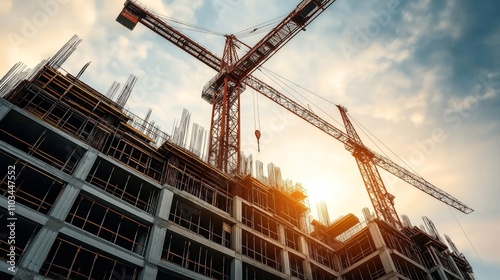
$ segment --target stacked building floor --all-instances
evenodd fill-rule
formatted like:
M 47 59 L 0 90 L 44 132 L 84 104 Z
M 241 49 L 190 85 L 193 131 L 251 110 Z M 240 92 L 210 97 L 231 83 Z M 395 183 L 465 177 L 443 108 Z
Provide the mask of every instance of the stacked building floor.
M 440 238 L 408 224 L 400 231 L 369 215 L 360 220 L 351 213 L 327 225 L 315 221 L 313 232 L 307 224 L 309 211 L 306 192 L 301 188 L 287 189 L 269 186 L 247 174 L 227 175 L 213 168 L 192 152 L 172 142 L 170 136 L 160 131 L 153 125 L 124 109 L 122 105 L 59 68 L 46 65 L 28 79 L 20 81 L 0 99 L 0 166 L 6 170 L 0 178 L 0 216 L 4 223 L 9 213 L 7 166 L 15 166 L 16 266 L 13 274 L 8 263 L 11 246 L 6 238 L 0 239 L 0 278 L 15 275 L 16 279 L 266 279 L 307 279 L 315 280 L 340 279 L 474 279 L 471 268 L 463 255 L 448 248 Z

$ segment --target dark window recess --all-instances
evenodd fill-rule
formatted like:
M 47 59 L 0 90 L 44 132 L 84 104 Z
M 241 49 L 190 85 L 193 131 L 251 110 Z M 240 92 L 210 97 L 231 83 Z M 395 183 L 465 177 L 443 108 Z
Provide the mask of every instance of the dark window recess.
M 285 227 L 285 236 L 286 246 L 287 246 L 297 251 L 299 251 L 299 245 L 300 235 L 295 231 L 287 227 Z
M 427 273 L 419 267 L 408 261 L 396 254 L 391 254 L 392 259 L 397 271 L 409 279 L 427 279 Z M 457 271 L 454 271 L 457 272 L 459 276 L 461 274 Z M 453 277 L 449 277 L 449 279 L 453 279 Z
M 150 150 L 151 148 L 132 136 L 124 134 L 121 132 L 111 135 L 106 140 L 103 149 L 103 153 L 123 163 L 158 182 L 161 182 L 165 164 L 164 160 L 154 156 L 153 151 Z
M 206 210 L 191 203 L 185 200 L 175 197 L 173 203 L 173 211 L 170 212 L 169 220 L 205 238 L 230 249 L 231 246 L 231 236 L 232 228 L 230 224 L 219 218 Z
M 138 268 L 124 263 L 111 257 L 101 250 L 94 249 L 86 245 L 82 245 L 77 241 L 65 236 L 59 236 L 55 241 L 51 249 L 40 270 L 41 275 L 54 279 L 70 279 L 74 280 L 103 279 L 122 279 L 133 280 L 137 279 L 138 273 Z
M 279 280 L 284 278 L 278 277 L 278 276 L 264 270 L 258 268 L 246 263 L 243 263 L 243 280 L 255 280 L 270 279 L 274 279 Z
M 299 218 L 302 214 L 303 212 L 301 206 L 303 207 L 302 205 L 297 203 L 294 205 L 288 201 L 283 200 L 279 199 L 276 199 L 275 202 L 277 215 L 279 216 L 292 225 L 296 227 L 299 227 Z
M 281 253 L 281 249 L 277 246 L 270 242 L 256 236 L 242 229 L 242 253 L 247 256 L 253 259 L 279 271 L 282 271 Z
M 364 231 L 360 232 L 357 238 L 352 238 L 345 242 L 344 246 L 339 250 L 339 255 L 341 263 L 342 269 L 346 269 L 358 261 L 376 251 L 376 247 L 375 246 L 372 238 L 370 235 L 368 228 L 365 228 Z
M 95 162 L 89 174 L 86 179 L 86 181 L 125 201 L 154 216 L 158 201 L 159 189 L 153 185 L 108 161 L 101 158 L 98 158 Z
M 156 280 L 192 280 L 192 278 L 184 276 L 180 274 L 176 273 L 172 271 L 163 270 L 159 267 L 156 278 Z
M 230 268 L 231 258 L 213 250 L 192 241 L 184 237 L 179 236 L 170 232 L 167 232 L 161 258 L 166 261 L 203 275 L 213 279 L 230 279 Z
M 169 179 L 168 185 L 169 184 L 176 188 L 186 192 L 230 214 L 232 213 L 232 198 L 230 197 L 228 192 L 229 186 L 221 184 L 219 185 L 205 179 L 200 175 L 190 171 L 186 165 L 183 170 L 169 163 L 167 176 Z
M 46 128 L 32 120 L 13 110 L 11 110 L 0 122 L 0 140 L 5 142 L 50 165 L 69 174 L 73 172 L 75 168 L 85 151 L 83 148 L 66 138 Z
M 366 261 L 359 265 L 354 269 L 351 270 L 347 273 L 342 276 L 346 280 L 366 280 L 377 279 L 385 275 L 386 275 L 383 265 L 378 254 L 372 258 Z M 416 279 L 426 279 L 425 278 L 413 278 Z
M 55 177 L 45 172 L 7 154 L 3 151 L 0 150 L 0 166 L 7 166 L 11 165 L 15 166 L 16 177 L 15 182 L 15 197 L 16 203 L 22 204 L 32 209 L 45 214 L 49 212 L 62 190 L 66 183 Z M 0 180 L 0 193 L 7 198 L 9 194 L 7 171 L 5 174 Z
M 306 280 L 303 267 L 303 263 L 304 259 L 303 259 L 298 256 L 291 253 L 289 253 L 289 261 L 291 273 L 291 275 L 298 278 L 299 279 Z
M 9 224 L 8 217 L 13 217 L 8 213 L 8 209 L 0 208 L 0 219 L 2 226 L 0 229 L 0 258 L 5 261 L 8 261 L 11 257 L 7 255 L 11 252 L 11 246 L 15 246 L 15 259 L 17 264 L 21 259 L 28 244 L 30 244 L 34 237 L 41 227 L 41 226 L 29 220 L 22 217 L 17 217 L 17 220 L 15 222 L 15 234 L 14 236 L 15 244 L 9 244 L 8 241 L 13 239 L 9 239 L 10 233 L 10 229 L 6 226 Z M 1 279 L 9 279 L 7 278 L 0 278 Z
M 339 270 L 337 266 L 334 261 L 334 257 L 335 257 L 334 251 L 321 244 L 310 239 L 308 240 L 307 240 L 309 251 L 309 256 L 314 260 L 321 264 L 326 266 L 332 269 L 337 271 Z
M 311 264 L 312 276 L 312 280 L 337 280 L 337 278 L 333 275 L 326 271 L 313 264 Z
M 275 240 L 278 240 L 278 222 L 272 218 L 265 214 L 244 203 L 242 205 L 242 220 L 244 224 L 253 229 Z
M 65 221 L 70 223 L 115 244 L 133 252 L 142 255 L 144 251 L 150 226 L 145 225 L 126 216 L 121 212 L 114 209 L 108 206 L 104 205 L 89 197 L 81 194 L 77 199 Z
M 392 230 L 388 230 L 383 227 L 380 227 L 380 231 L 386 245 L 388 247 L 391 249 L 394 249 L 413 260 L 422 265 L 424 265 L 420 251 L 413 241 L 409 238 L 405 236 L 400 235 L 399 232 L 395 234 Z

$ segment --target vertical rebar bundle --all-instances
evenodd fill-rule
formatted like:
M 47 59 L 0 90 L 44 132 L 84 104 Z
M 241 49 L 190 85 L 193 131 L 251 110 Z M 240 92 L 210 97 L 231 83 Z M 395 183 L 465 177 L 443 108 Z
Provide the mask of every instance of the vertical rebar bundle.
M 132 90 L 135 85 L 136 81 L 137 81 L 137 77 L 131 74 L 130 75 L 116 102 L 120 107 L 124 107 L 130 96 Z
M 11 89 L 17 85 L 17 83 L 25 77 L 28 71 L 24 71 L 26 67 L 25 63 L 19 62 L 18 61 L 0 80 L 0 97 L 4 96 L 8 91 L 9 93 Z
M 183 109 L 183 111 L 180 123 L 179 123 L 176 127 L 174 122 L 174 128 L 172 140 L 173 143 L 183 147 L 185 147 L 186 137 L 187 139 L 187 133 L 190 121 L 191 114 L 187 109 Z
M 120 83 L 114 81 L 110 87 L 107 91 L 105 95 L 110 99 L 113 100 L 113 99 L 117 92 L 120 87 Z
M 196 154 L 197 156 L 201 157 L 202 153 L 202 145 L 204 141 L 204 134 L 205 130 L 204 127 L 196 123 L 194 123 L 192 127 L 192 131 L 190 141 L 189 150 Z
M 65 62 L 74 51 L 81 42 L 82 40 L 77 37 L 79 36 L 75 35 L 55 54 L 55 55 L 50 58 L 47 64 L 49 66 L 57 70 Z

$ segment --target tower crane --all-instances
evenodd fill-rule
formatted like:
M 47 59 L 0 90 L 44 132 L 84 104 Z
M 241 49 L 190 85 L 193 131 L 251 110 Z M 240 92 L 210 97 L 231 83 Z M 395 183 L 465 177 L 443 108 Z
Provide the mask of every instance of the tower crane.
M 387 191 L 384 184 L 381 176 L 373 160 L 373 155 L 369 150 L 365 149 L 361 139 L 355 129 L 347 115 L 347 110 L 344 106 L 337 105 L 342 117 L 346 131 L 354 148 L 349 145 L 345 144 L 346 149 L 351 150 L 360 171 L 364 183 L 377 217 L 381 217 L 390 224 L 397 228 L 402 229 L 401 222 L 394 206 L 394 196 Z
M 296 8 L 242 57 L 238 58 L 236 50 L 236 36 L 227 34 L 222 60 L 218 58 L 206 49 L 164 22 L 155 14 L 149 11 L 142 5 L 136 1 L 127 0 L 117 20 L 129 29 L 133 29 L 139 21 L 144 25 L 206 64 L 218 72 L 203 89 L 202 96 L 205 100 L 212 104 L 212 115 L 210 129 L 210 135 L 208 147 L 208 161 L 215 167 L 229 174 L 235 174 L 239 172 L 240 158 L 240 95 L 245 89 L 243 82 L 245 78 L 266 61 L 297 34 L 302 30 L 334 2 L 336 0 L 304 0 L 299 3 Z
M 388 158 L 377 153 L 364 146 L 347 117 L 345 108 L 339 106 L 348 134 L 341 131 L 309 110 L 252 75 L 252 72 L 260 66 L 301 30 L 303 29 L 336 0 L 302 0 L 293 11 L 241 58 L 236 55 L 236 45 L 238 41 L 234 35 L 226 35 L 226 41 L 222 59 L 170 25 L 137 1 L 127 0 L 116 20 L 132 31 L 139 22 L 148 28 L 218 72 L 205 86 L 202 92 L 202 98 L 212 104 L 212 114 L 209 144 L 209 163 L 227 174 L 239 173 L 240 145 L 239 97 L 247 85 L 276 103 L 344 144 L 345 148 L 353 154 L 357 162 L 377 216 L 398 229 L 402 226 L 394 208 L 393 197 L 386 191 L 376 167 L 380 167 L 440 201 L 468 215 L 473 210 L 451 195 L 435 186 L 420 176 L 400 166 Z

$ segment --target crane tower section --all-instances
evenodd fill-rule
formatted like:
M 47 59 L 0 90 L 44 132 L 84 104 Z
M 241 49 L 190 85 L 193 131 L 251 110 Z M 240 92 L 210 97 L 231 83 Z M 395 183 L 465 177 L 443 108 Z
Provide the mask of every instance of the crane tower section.
M 234 43 L 237 39 L 232 35 L 226 35 L 226 43 L 222 59 L 219 59 L 209 51 L 169 25 L 136 1 L 129 0 L 116 20 L 132 31 L 139 21 L 149 28 L 218 72 L 207 84 L 202 91 L 202 98 L 212 104 L 212 113 L 208 151 L 208 160 L 210 164 L 228 174 L 236 174 L 240 172 L 240 107 L 239 96 L 244 90 L 245 79 L 258 67 L 266 61 L 290 40 L 332 4 L 336 0 L 302 0 L 295 9 L 253 47 L 239 59 L 236 55 Z

